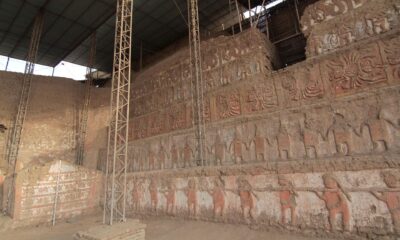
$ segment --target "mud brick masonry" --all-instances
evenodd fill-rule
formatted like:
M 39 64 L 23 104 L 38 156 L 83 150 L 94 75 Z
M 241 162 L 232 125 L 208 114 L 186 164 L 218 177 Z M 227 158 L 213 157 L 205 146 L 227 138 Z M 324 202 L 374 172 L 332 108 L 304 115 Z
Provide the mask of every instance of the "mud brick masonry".
M 293 230 L 324 232 L 328 231 L 363 236 L 400 235 L 400 86 L 400 69 L 399 2 L 388 0 L 381 1 L 363 0 L 323 0 L 309 6 L 302 17 L 302 30 L 308 38 L 307 60 L 278 71 L 271 70 L 275 57 L 274 49 L 264 35 L 253 29 L 233 36 L 215 38 L 202 43 L 203 72 L 206 92 L 204 99 L 206 126 L 207 167 L 197 167 L 193 155 L 195 143 L 192 127 L 192 101 L 190 91 L 188 49 L 183 49 L 136 76 L 132 89 L 130 145 L 130 172 L 128 184 L 128 202 L 131 215 L 167 215 L 176 217 L 267 226 L 279 226 Z M 104 169 L 104 158 L 103 154 L 99 167 Z
M 190 81 L 189 50 L 184 47 L 133 76 L 131 105 L 128 189 L 127 205 L 130 216 L 169 216 L 179 218 L 247 224 L 261 228 L 275 227 L 295 231 L 376 239 L 381 236 L 400 237 L 400 4 L 397 0 L 320 0 L 308 6 L 301 18 L 301 28 L 307 39 L 306 60 L 280 70 L 274 70 L 277 60 L 275 47 L 257 29 L 250 29 L 233 36 L 222 36 L 202 42 L 202 63 L 205 88 L 204 103 L 204 116 L 206 123 L 206 166 L 197 166 L 194 157 L 195 145 Z M 84 161 L 85 168 L 68 165 L 74 158 L 75 135 L 74 101 L 80 93 L 72 91 L 62 96 L 63 102 L 51 101 L 56 96 L 38 97 L 33 87 L 33 116 L 28 116 L 21 148 L 21 155 L 13 213 L 21 221 L 34 212 L 39 214 L 38 219 L 48 219 L 47 205 L 52 202 L 44 196 L 54 188 L 54 170 L 61 159 L 65 169 L 71 169 L 62 185 L 69 191 L 68 179 L 72 178 L 83 186 L 74 190 L 60 206 L 60 211 L 75 213 L 73 201 L 82 201 L 78 215 L 99 205 L 98 191 L 102 192 L 102 181 L 98 180 L 105 168 L 106 150 L 107 101 L 101 97 L 111 89 L 98 90 L 90 113 L 88 159 Z M 19 83 L 11 80 L 6 82 L 0 97 L 15 102 L 0 118 L 6 123 L 10 122 L 16 99 L 6 88 Z M 50 112 L 63 114 L 48 124 L 41 124 Z M 47 79 L 35 82 L 47 87 L 57 88 Z M 0 134 L 0 148 L 5 148 L 8 139 Z M 40 134 L 49 127 L 53 133 L 45 137 Z M 24 180 L 39 175 L 34 185 Z M 65 83 L 64 88 L 75 89 L 76 83 Z M 81 199 L 74 196 L 82 189 L 86 189 Z M 42 188 L 42 182 L 51 185 L 47 190 Z M 40 103 L 52 103 L 47 110 Z M 22 199 L 33 196 L 32 201 Z

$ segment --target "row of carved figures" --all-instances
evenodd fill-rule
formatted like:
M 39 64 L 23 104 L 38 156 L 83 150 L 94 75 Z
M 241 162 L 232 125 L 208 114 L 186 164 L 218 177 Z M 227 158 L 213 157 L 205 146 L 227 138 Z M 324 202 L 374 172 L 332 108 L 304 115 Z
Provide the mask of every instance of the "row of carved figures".
M 274 119 L 264 122 L 242 124 L 230 129 L 220 129 L 213 133 L 206 132 L 206 150 L 207 165 L 226 165 L 279 160 L 304 159 L 310 159 L 370 153 L 379 153 L 399 148 L 400 128 L 400 114 L 390 107 L 379 113 L 369 113 L 376 111 L 353 113 L 360 116 L 365 114 L 368 118 L 348 122 L 343 114 L 335 114 L 331 119 L 327 118 L 326 110 L 309 115 L 304 118 L 285 120 Z M 140 171 L 173 168 L 184 168 L 195 167 L 193 142 L 190 136 L 185 137 L 157 140 L 151 143 L 147 142 L 141 147 L 135 144 L 130 151 L 130 171 Z
M 392 219 L 393 228 L 395 233 L 400 234 L 400 183 L 398 173 L 392 170 L 381 171 L 381 175 L 387 188 L 370 188 L 366 189 L 350 188 L 343 188 L 334 175 L 329 173 L 322 175 L 324 188 L 308 188 L 295 186 L 286 176 L 278 175 L 278 187 L 272 187 L 270 184 L 262 188 L 255 188 L 251 184 L 245 177 L 241 176 L 236 178 L 236 189 L 229 189 L 225 187 L 225 180 L 221 177 L 214 177 L 213 186 L 210 187 L 207 180 L 203 179 L 198 180 L 194 178 L 188 179 L 186 188 L 177 188 L 175 181 L 171 179 L 166 180 L 164 184 L 159 185 L 159 181 L 155 178 L 151 179 L 147 189 L 150 196 L 150 202 L 145 203 L 144 194 L 145 190 L 144 183 L 144 179 L 137 179 L 133 181 L 132 196 L 132 206 L 133 211 L 139 212 L 144 210 L 150 206 L 150 210 L 156 212 L 160 210 L 160 195 L 165 196 L 166 204 L 164 205 L 166 214 L 175 216 L 177 213 L 177 192 L 180 191 L 184 193 L 186 197 L 187 209 L 187 215 L 195 218 L 199 216 L 199 194 L 203 192 L 208 194 L 212 198 L 214 219 L 226 218 L 227 208 L 227 192 L 235 194 L 239 197 L 242 216 L 247 223 L 251 223 L 258 220 L 255 211 L 256 202 L 260 199 L 257 192 L 276 192 L 280 202 L 281 217 L 280 222 L 283 225 L 289 224 L 293 226 L 298 226 L 296 211 L 297 206 L 296 199 L 300 192 L 313 192 L 320 199 L 324 202 L 328 213 L 328 230 L 340 229 L 344 231 L 350 231 L 350 220 L 351 216 L 349 204 L 352 202 L 351 195 L 352 192 L 368 192 L 373 195 L 376 199 L 386 204 Z M 340 228 L 337 219 L 340 215 L 341 220 L 340 222 L 342 226 Z
M 229 73 L 233 62 L 236 62 L 237 68 L 243 68 L 243 72 L 249 71 L 248 67 L 257 63 L 255 56 L 259 56 L 259 59 L 263 59 L 263 65 L 266 65 L 267 57 L 272 54 L 267 52 L 264 35 L 256 30 L 250 29 L 248 34 L 236 35 L 232 37 L 225 37 L 214 39 L 210 41 L 206 41 L 202 43 L 202 66 L 204 72 L 211 71 L 221 68 L 226 68 L 219 74 Z M 173 87 L 179 87 L 176 85 L 183 85 L 190 77 L 189 56 L 177 54 L 173 59 L 169 59 L 167 68 L 155 68 L 156 70 L 139 76 L 132 89 L 132 97 L 139 98 L 151 94 L 156 94 L 155 91 Z M 270 67 L 271 63 L 264 67 Z

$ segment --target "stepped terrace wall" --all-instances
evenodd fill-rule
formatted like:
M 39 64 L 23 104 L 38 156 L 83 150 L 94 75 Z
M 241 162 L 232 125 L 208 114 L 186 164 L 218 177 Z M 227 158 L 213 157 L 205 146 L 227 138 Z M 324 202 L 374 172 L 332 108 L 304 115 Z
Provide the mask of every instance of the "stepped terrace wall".
M 261 227 L 276 227 L 313 234 L 339 235 L 349 239 L 364 237 L 375 239 L 382 237 L 395 239 L 400 233 L 400 168 L 400 61 L 399 28 L 394 28 L 313 56 L 302 62 L 279 71 L 272 71 L 273 49 L 265 38 L 254 29 L 232 37 L 222 37 L 203 43 L 203 70 L 206 89 L 204 98 L 206 126 L 206 166 L 197 166 L 193 155 L 195 143 L 192 121 L 187 53 L 184 49 L 138 76 L 133 88 L 131 131 L 128 189 L 128 205 L 132 214 L 155 215 L 168 215 L 177 217 L 236 223 L 245 223 Z M 315 34 L 336 19 L 332 17 L 312 25 L 305 34 Z M 309 6 L 311 10 L 320 4 L 329 4 L 333 2 L 374 4 L 373 1 L 321 1 Z M 356 13 L 356 8 L 348 9 L 336 16 Z M 389 0 L 385 6 L 395 6 Z

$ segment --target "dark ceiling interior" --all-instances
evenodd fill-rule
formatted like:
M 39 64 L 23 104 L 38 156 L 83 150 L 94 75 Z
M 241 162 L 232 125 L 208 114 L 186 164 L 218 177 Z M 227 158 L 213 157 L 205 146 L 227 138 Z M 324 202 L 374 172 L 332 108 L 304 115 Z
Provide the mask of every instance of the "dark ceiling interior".
M 83 65 L 87 64 L 90 35 L 95 31 L 97 35 L 97 46 L 96 69 L 108 70 L 112 64 L 116 0 L 0 0 L 0 54 L 6 56 L 19 59 L 25 59 L 27 53 L 32 26 L 35 17 L 42 8 L 45 14 L 45 22 L 38 54 L 38 63 L 49 66 L 55 66 L 63 60 Z M 134 26 L 133 51 L 134 61 L 140 57 L 140 46 L 142 46 L 144 55 L 159 51 L 187 34 L 187 26 L 177 7 L 178 6 L 184 17 L 187 15 L 186 0 L 134 0 Z M 201 25 L 204 29 L 215 18 L 228 12 L 228 2 L 219 0 L 201 0 L 199 5 Z
M 97 35 L 97 47 L 95 68 L 106 71 L 110 70 L 112 63 L 116 0 L 0 0 L 0 55 L 24 60 L 27 54 L 33 20 L 41 9 L 45 15 L 45 22 L 37 59 L 37 63 L 53 67 L 63 60 L 82 65 L 87 65 L 90 40 L 90 35 L 95 31 Z M 133 58 L 135 63 L 139 61 L 141 47 L 144 57 L 148 56 L 160 51 L 176 41 L 183 38 L 187 35 L 187 27 L 186 23 L 187 9 L 186 0 L 134 0 L 134 17 Z M 268 31 L 271 41 L 275 42 L 285 65 L 301 60 L 304 56 L 305 39 L 300 32 L 293 0 L 287 0 L 286 2 L 270 10 L 261 20 L 259 24 L 261 30 L 266 32 L 266 20 L 268 20 Z M 229 0 L 199 0 L 200 22 L 201 28 L 206 31 L 213 22 L 229 14 Z M 317 0 L 299 0 L 298 9 L 300 15 L 306 5 Z M 264 1 L 261 0 L 251 0 L 252 7 L 259 5 Z M 244 7 L 248 6 L 248 0 L 238 0 Z M 266 0 L 266 4 L 274 0 Z

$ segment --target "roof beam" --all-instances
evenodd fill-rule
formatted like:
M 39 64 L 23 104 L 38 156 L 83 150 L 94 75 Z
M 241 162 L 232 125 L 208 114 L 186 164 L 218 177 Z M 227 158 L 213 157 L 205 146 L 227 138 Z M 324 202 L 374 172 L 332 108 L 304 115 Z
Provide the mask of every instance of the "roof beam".
M 57 66 L 62 60 L 63 60 L 80 45 L 95 31 L 112 17 L 115 13 L 115 9 L 113 9 L 110 13 L 106 15 L 106 16 L 98 25 L 91 29 L 89 29 L 89 33 L 85 34 L 83 34 L 81 38 L 73 45 L 73 47 L 68 50 L 57 62 L 53 67 Z M 46 55 L 48 51 L 54 47 L 54 45 L 64 36 L 60 36 L 47 50 L 43 55 L 44 56 Z M 69 31 L 77 20 L 75 20 L 66 30 L 65 32 Z M 95 23 L 105 15 L 101 15 L 92 23 Z M 82 13 L 77 19 L 81 18 L 86 11 L 86 10 L 82 12 Z M 91 5 L 87 6 L 90 8 Z
M 19 46 L 22 40 L 28 33 L 32 28 L 34 25 L 34 23 L 36 18 L 36 16 L 27 27 L 24 31 L 23 35 L 19 38 L 14 46 L 8 55 L 11 56 L 13 55 L 15 51 Z M 50 1 L 51 0 L 46 0 L 46 1 L 39 9 L 36 15 L 37 15 L 42 12 L 44 15 L 45 11 L 45 7 L 46 8 Z

